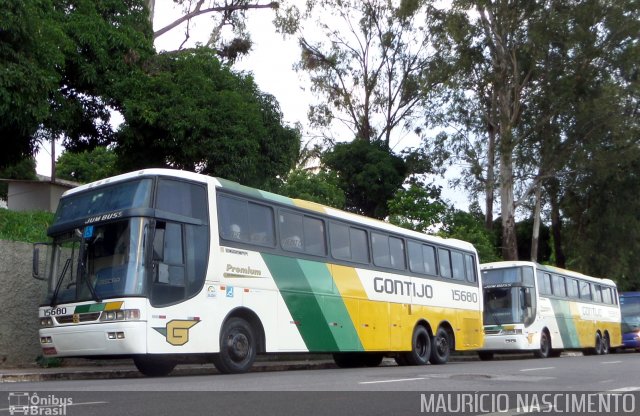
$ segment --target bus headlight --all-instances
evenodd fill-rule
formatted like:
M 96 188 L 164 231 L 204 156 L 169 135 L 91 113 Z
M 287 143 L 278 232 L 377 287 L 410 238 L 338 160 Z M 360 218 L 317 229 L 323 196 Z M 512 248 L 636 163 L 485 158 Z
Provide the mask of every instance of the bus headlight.
M 128 309 L 124 310 L 108 311 L 103 311 L 100 317 L 100 321 L 115 321 L 136 320 L 140 320 L 140 310 L 136 309 Z
M 44 317 L 46 318 L 40 318 L 40 326 L 43 327 L 51 327 L 53 326 L 53 322 L 52 318 L 48 317 Z

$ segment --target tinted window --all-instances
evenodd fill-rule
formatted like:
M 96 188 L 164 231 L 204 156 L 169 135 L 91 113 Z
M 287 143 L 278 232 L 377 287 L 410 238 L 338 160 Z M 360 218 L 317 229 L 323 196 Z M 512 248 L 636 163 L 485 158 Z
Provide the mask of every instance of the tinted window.
M 465 272 L 464 259 L 463 254 L 455 251 L 451 251 L 452 274 L 453 278 L 457 280 L 465 280 Z
M 200 219 L 207 224 L 207 209 L 206 190 L 204 186 L 192 184 L 192 183 L 166 179 L 159 179 L 156 196 L 156 208 L 160 210 L 169 212 L 188 217 Z
M 350 242 L 349 227 L 345 225 L 337 223 L 330 223 L 330 232 L 331 250 L 332 256 L 339 259 L 350 260 L 351 256 Z
M 477 282 L 476 269 L 476 265 L 473 257 L 474 256 L 465 254 L 465 261 L 466 277 L 467 281 L 474 283 Z
M 369 263 L 369 254 L 367 234 L 365 230 L 354 228 L 350 228 L 351 246 L 352 260 L 358 262 L 365 263 Z
M 396 269 L 405 270 L 406 266 L 405 262 L 404 241 L 401 239 L 393 237 L 389 237 L 391 267 Z
M 426 273 L 432 275 L 437 275 L 436 256 L 436 251 L 435 247 L 428 245 L 422 245 L 423 253 L 424 267 Z
M 272 247 L 275 245 L 275 231 L 273 210 L 271 207 L 246 201 L 238 198 L 230 197 L 223 195 L 218 195 L 218 213 L 219 229 L 220 235 L 223 239 Z
M 391 260 L 390 256 L 389 247 L 388 237 L 384 235 L 377 233 L 371 233 L 372 245 L 372 249 L 375 266 L 387 267 L 391 267 Z
M 565 297 L 566 295 L 565 278 L 562 276 L 554 275 L 552 276 L 553 290 L 553 294 L 557 296 Z
M 603 287 L 602 290 L 603 303 L 611 304 L 613 303 L 611 293 L 611 289 L 607 287 Z
M 452 269 L 450 257 L 450 251 L 446 249 L 438 249 L 438 259 L 440 267 L 440 276 L 447 278 L 452 278 Z
M 580 297 L 581 299 L 590 300 L 592 299 L 591 294 L 591 286 L 589 282 L 584 281 L 580 280 L 582 281 L 579 281 L 579 287 Z
M 248 203 L 248 226 L 248 235 L 250 243 L 265 246 L 274 247 L 275 243 L 274 215 L 272 207 L 252 203 Z
M 578 281 L 575 279 L 570 278 L 568 279 L 567 280 L 567 293 L 569 297 L 574 298 L 579 298 L 579 288 Z
M 592 288 L 594 289 L 593 296 L 593 300 L 597 302 L 602 302 L 602 289 L 600 285 L 593 285 Z
M 422 245 L 412 241 L 407 242 L 408 249 L 409 265 L 410 270 L 416 273 L 425 273 Z
M 547 273 L 538 273 L 537 276 L 539 294 L 548 295 L 552 294 L 551 277 L 551 275 Z
M 301 252 L 304 250 L 303 237 L 303 216 L 300 214 L 284 211 L 280 213 L 279 220 L 280 242 L 283 249 L 290 251 L 296 251 Z
M 304 216 L 303 220 L 304 228 L 304 238 L 305 252 L 311 254 L 324 256 L 326 253 L 326 248 L 324 226 L 324 222 L 320 219 Z

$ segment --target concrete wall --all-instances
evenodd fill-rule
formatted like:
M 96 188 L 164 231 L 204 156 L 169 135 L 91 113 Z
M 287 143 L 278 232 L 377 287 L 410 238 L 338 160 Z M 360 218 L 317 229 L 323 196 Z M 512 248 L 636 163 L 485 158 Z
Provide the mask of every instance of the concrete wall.
M 0 240 L 0 366 L 22 366 L 35 365 L 36 358 L 41 354 L 38 335 L 39 323 L 37 313 L 38 307 L 46 293 L 46 282 L 37 280 L 32 277 L 32 244 Z

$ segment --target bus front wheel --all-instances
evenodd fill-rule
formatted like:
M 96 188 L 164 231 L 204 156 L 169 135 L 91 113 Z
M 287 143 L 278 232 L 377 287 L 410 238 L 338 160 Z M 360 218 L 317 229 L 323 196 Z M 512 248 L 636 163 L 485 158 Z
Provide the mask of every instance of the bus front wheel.
M 548 358 L 551 353 L 551 342 L 546 330 L 541 333 L 540 346 L 538 350 L 534 352 L 535 357 L 540 358 Z
M 140 355 L 133 358 L 136 368 L 144 375 L 150 377 L 162 377 L 167 375 L 172 372 L 176 365 L 176 361 L 167 358 L 150 355 Z
M 414 330 L 412 338 L 412 351 L 402 353 L 403 358 L 407 365 L 426 365 L 430 359 L 431 351 L 431 338 L 427 330 L 424 326 L 418 325 Z
M 232 317 L 223 326 L 220 336 L 220 353 L 214 356 L 213 362 L 218 371 L 225 374 L 234 374 L 247 372 L 251 367 L 255 361 L 257 350 L 256 338 L 253 330 L 250 324 L 242 318 Z

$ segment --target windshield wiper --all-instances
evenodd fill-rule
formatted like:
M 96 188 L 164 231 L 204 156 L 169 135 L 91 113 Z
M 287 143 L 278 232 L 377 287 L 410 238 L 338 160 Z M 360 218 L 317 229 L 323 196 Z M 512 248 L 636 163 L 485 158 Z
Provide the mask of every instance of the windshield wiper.
M 80 277 L 85 283 L 91 295 L 93 300 L 98 303 L 103 302 L 98 296 L 94 288 L 91 283 L 87 277 L 86 272 L 86 265 L 85 267 L 86 259 L 84 258 L 86 251 L 85 247 L 84 249 L 85 243 L 82 246 L 82 251 L 81 256 L 82 260 L 79 265 Z
M 59 277 L 54 290 L 51 301 L 50 306 L 53 307 L 56 305 L 56 302 L 58 294 L 65 276 L 70 266 L 72 258 L 68 258 L 65 262 L 63 269 L 60 276 Z

